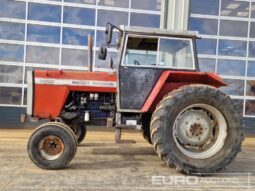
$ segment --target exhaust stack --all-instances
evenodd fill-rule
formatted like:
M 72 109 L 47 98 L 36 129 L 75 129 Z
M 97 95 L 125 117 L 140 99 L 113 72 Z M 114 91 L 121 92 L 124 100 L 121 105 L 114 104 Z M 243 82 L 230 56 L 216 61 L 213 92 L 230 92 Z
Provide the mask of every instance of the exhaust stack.
M 91 72 L 92 72 L 93 57 L 93 38 L 89 33 L 88 38 L 88 71 Z

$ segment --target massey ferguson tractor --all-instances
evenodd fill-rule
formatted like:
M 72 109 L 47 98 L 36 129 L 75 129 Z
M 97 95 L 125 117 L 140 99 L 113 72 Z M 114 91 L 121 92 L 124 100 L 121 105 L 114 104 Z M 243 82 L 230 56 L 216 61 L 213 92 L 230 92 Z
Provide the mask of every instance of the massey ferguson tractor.
M 243 127 L 241 117 L 230 97 L 217 88 L 226 85 L 217 74 L 199 71 L 196 47 L 196 40 L 200 36 L 195 32 L 180 32 L 157 29 L 121 26 L 117 27 L 109 23 L 106 27 L 106 43 L 98 50 L 98 59 L 106 60 L 107 48 L 114 46 L 119 50 L 116 69 L 112 67 L 113 60 L 109 59 L 110 67 L 109 72 L 75 71 L 46 71 L 35 70 L 28 73 L 27 113 L 23 120 L 45 120 L 49 121 L 36 128 L 30 137 L 27 148 L 30 159 L 37 166 L 44 169 L 60 169 L 66 167 L 75 156 L 78 144 L 85 138 L 87 125 L 103 125 L 109 127 L 116 128 L 116 143 L 121 142 L 120 135 L 121 129 L 135 128 L 140 129 L 145 139 L 154 146 L 156 152 L 166 165 L 186 174 L 196 174 L 217 172 L 222 169 L 232 161 L 240 150 L 243 139 Z M 113 32 L 119 33 L 117 42 L 112 43 Z

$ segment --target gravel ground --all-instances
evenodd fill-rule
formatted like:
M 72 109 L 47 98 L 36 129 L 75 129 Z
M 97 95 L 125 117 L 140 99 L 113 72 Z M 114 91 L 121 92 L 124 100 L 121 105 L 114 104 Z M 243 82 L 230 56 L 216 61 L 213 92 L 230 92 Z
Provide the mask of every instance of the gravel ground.
M 132 139 L 137 142 L 134 144 L 114 144 L 114 132 L 112 129 L 100 128 L 89 128 L 86 139 L 79 147 L 74 159 L 67 168 L 63 170 L 53 171 L 43 170 L 37 167 L 29 160 L 26 149 L 27 140 L 32 131 L 31 129 L 18 129 L 14 130 L 0 129 L 0 190 L 54 190 L 121 190 L 182 190 L 186 189 L 193 190 L 255 190 L 255 155 L 254 138 L 247 139 L 243 147 L 242 151 L 232 163 L 224 170 L 217 174 L 207 177 L 184 176 L 173 169 L 166 167 L 155 153 L 153 147 L 145 142 L 139 132 L 135 131 L 124 131 L 123 136 L 124 139 Z

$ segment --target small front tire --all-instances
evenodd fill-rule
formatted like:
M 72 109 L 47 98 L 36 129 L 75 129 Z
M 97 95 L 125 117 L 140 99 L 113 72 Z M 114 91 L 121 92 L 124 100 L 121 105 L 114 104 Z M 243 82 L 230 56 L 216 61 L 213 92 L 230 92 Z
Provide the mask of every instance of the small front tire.
M 72 133 L 64 126 L 58 124 L 50 123 L 45 123 L 37 128 L 30 137 L 27 148 L 29 156 L 32 162 L 39 167 L 43 169 L 53 170 L 65 168 L 72 160 L 76 153 L 77 148 L 77 144 L 75 139 Z

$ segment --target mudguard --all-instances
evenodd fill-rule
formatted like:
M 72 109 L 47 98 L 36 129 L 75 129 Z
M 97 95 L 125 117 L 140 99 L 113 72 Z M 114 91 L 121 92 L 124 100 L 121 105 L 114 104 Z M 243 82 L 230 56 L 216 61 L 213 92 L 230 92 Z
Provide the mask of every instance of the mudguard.
M 213 86 L 217 88 L 221 87 L 222 86 L 226 86 L 226 85 L 221 78 L 217 74 L 213 73 L 202 72 L 170 71 L 164 71 L 161 75 L 159 79 L 149 95 L 144 103 L 142 108 L 141 111 L 142 113 L 155 111 L 154 110 L 158 102 L 168 93 L 182 86 L 192 84 L 203 84 Z

